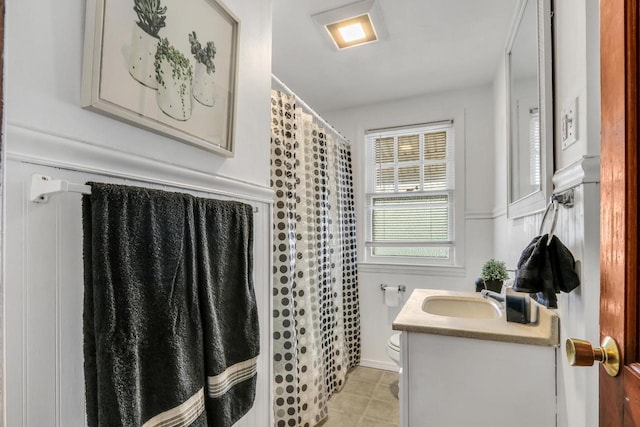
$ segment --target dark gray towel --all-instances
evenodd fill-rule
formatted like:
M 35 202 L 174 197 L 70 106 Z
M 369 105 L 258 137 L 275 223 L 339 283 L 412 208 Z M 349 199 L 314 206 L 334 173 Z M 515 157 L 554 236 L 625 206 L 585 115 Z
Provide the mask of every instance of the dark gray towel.
M 548 248 L 550 261 L 554 280 L 554 285 L 557 290 L 567 293 L 571 292 L 580 285 L 580 280 L 575 269 L 575 260 L 570 250 L 554 235 Z
M 258 354 L 258 320 L 252 280 L 252 207 L 240 203 L 201 199 L 189 195 L 148 189 L 92 183 L 92 195 L 83 197 L 84 256 L 85 291 L 84 327 L 85 376 L 88 426 L 230 426 L 251 408 L 255 394 L 255 359 Z M 208 392 L 211 379 L 226 374 L 228 387 L 217 394 Z
M 557 308 L 557 299 L 556 294 L 562 291 L 568 293 L 575 289 L 581 283 L 575 270 L 575 261 L 573 255 L 556 236 L 552 236 L 551 243 L 547 245 L 548 235 L 536 236 L 523 251 L 518 262 L 513 288 L 514 291 L 530 293 L 535 300 L 544 305 L 551 308 Z
M 254 401 L 256 386 L 256 359 L 259 353 L 259 336 L 257 306 L 254 293 L 252 269 L 253 261 L 253 211 L 251 206 L 235 202 L 224 202 L 208 199 L 195 199 L 195 227 L 201 307 L 204 335 L 205 370 L 207 374 L 207 418 L 210 426 L 221 427 L 231 426 L 250 409 Z
M 540 291 L 545 288 L 543 275 L 547 264 L 546 238 L 543 239 L 542 236 L 537 236 L 531 241 L 523 251 L 518 261 L 517 266 L 513 289 L 519 292 L 535 293 Z

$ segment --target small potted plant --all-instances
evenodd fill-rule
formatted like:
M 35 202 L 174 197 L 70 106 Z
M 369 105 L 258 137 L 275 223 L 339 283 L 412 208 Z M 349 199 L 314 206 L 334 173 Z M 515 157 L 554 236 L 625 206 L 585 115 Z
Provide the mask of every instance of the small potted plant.
M 215 66 L 213 62 L 216 52 L 214 41 L 208 41 L 204 47 L 199 43 L 195 30 L 189 36 L 189 41 L 191 45 L 191 53 L 195 56 L 196 62 L 193 83 L 193 96 L 197 101 L 206 106 L 213 106 L 215 102 L 214 96 L 213 75 L 215 72 Z
M 505 263 L 492 258 L 485 263 L 482 268 L 481 278 L 486 289 L 497 292 L 501 292 L 504 280 L 508 279 L 508 276 Z
M 192 66 L 187 58 L 179 51 L 170 45 L 167 38 L 162 38 L 159 43 L 155 57 L 155 67 L 156 77 L 158 84 L 157 101 L 160 108 L 164 113 L 178 120 L 185 121 L 191 117 L 192 108 L 191 91 L 193 76 Z
M 129 58 L 129 72 L 135 79 L 144 85 L 154 89 L 157 88 L 157 83 L 154 68 L 155 56 L 159 39 L 159 32 L 165 25 L 167 7 L 161 6 L 160 0 L 134 0 L 134 10 L 137 14 L 138 20 L 134 26 L 130 53 Z

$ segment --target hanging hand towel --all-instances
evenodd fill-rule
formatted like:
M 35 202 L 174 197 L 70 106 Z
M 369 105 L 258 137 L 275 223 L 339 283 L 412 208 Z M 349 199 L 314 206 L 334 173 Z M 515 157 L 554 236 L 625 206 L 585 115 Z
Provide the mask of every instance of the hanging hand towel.
M 189 195 L 148 189 L 99 184 L 92 184 L 92 195 L 83 197 L 85 297 L 84 318 L 84 343 L 87 422 L 89 426 L 230 426 L 252 406 L 255 390 L 255 358 L 258 353 L 258 328 L 251 276 L 252 217 L 244 214 L 251 207 L 233 202 L 217 202 L 224 206 L 235 206 L 242 220 L 229 215 L 220 220 L 231 219 L 244 228 L 238 233 L 223 236 L 215 235 L 201 236 L 199 200 Z M 235 367 L 238 360 L 252 367 L 238 380 L 238 374 L 229 375 L 237 380 L 221 396 L 233 400 L 233 405 L 219 403 L 221 397 L 209 397 L 207 379 L 219 373 L 210 359 L 221 360 L 219 366 Z M 243 299 L 246 305 L 242 319 L 220 307 L 219 303 L 240 305 L 237 299 Z M 241 265 L 237 270 L 215 268 L 220 258 L 211 258 L 214 254 L 222 258 L 231 258 Z M 232 330 L 240 343 L 238 353 L 230 354 L 225 348 L 230 334 Z M 216 253 L 202 243 L 226 240 L 233 242 Z M 225 281 L 207 274 L 211 271 L 239 274 Z M 210 284 L 222 287 L 215 291 L 230 297 L 217 300 L 211 296 Z M 230 231 L 222 226 L 216 230 Z
M 569 249 L 555 236 L 553 236 L 549 248 L 549 259 L 550 259 L 555 289 L 567 293 L 571 292 L 580 285 L 580 281 L 578 275 L 575 270 L 575 260 Z
M 557 293 L 564 292 L 570 292 L 580 284 L 575 268 L 575 261 L 571 253 L 556 236 L 552 236 L 551 243 L 547 244 L 548 235 L 534 237 L 522 253 L 518 262 L 515 280 L 513 286 L 514 291 L 530 293 L 537 302 L 551 308 L 557 308 Z
M 518 261 L 516 273 L 513 286 L 513 290 L 520 292 L 535 293 L 543 290 L 545 288 L 543 275 L 546 262 L 546 239 L 541 236 L 537 236 L 529 243 L 522 253 Z

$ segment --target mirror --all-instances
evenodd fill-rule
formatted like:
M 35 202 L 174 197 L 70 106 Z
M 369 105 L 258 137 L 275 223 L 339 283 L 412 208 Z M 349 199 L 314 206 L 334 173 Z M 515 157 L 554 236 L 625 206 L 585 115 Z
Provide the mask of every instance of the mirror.
M 549 0 L 523 0 L 517 14 L 511 33 L 506 53 L 508 136 L 508 198 L 509 202 L 508 211 L 509 217 L 514 218 L 538 212 L 545 208 L 547 199 L 551 192 L 551 185 L 553 142 L 553 124 L 551 86 L 551 53 L 550 8 Z

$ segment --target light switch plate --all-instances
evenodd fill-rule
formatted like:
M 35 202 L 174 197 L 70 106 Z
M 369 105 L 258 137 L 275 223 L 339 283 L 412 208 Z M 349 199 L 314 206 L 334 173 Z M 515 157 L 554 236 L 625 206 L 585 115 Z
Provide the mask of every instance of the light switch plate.
M 561 129 L 562 149 L 564 150 L 578 140 L 578 98 L 574 98 L 563 108 L 561 116 Z

